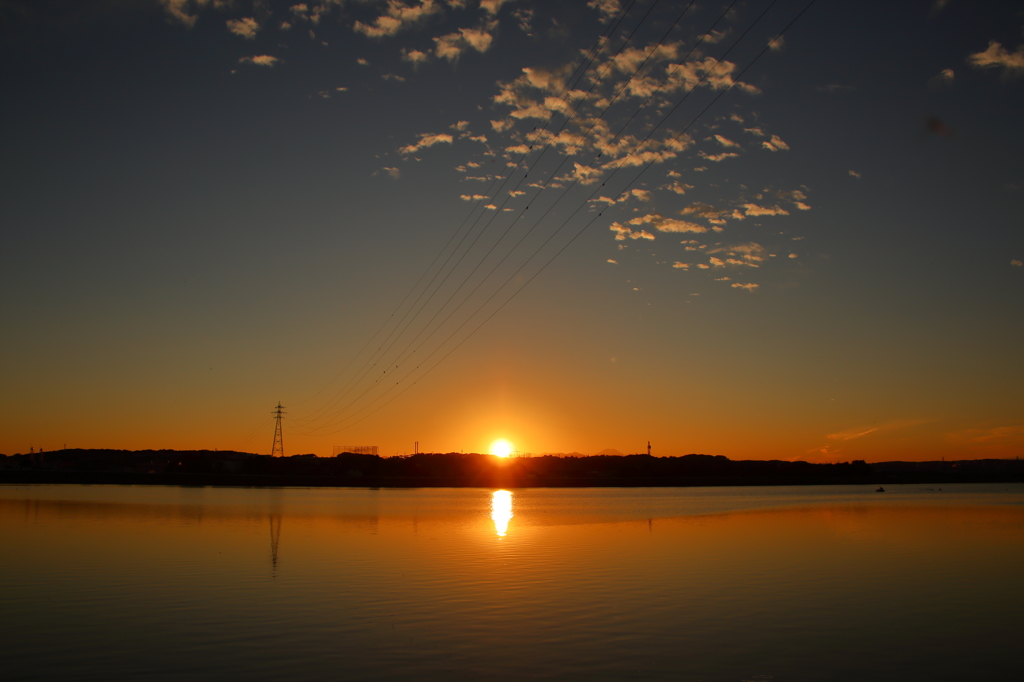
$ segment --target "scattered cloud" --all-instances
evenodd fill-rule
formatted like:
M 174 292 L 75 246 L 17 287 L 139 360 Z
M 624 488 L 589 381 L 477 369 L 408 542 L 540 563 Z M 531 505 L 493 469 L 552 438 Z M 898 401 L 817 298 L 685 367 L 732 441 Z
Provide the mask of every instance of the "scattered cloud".
M 386 81 L 391 81 L 393 80 L 399 82 L 405 82 L 405 77 L 398 75 L 390 73 L 382 74 L 381 78 Z
M 676 269 L 681 269 L 688 270 L 690 265 L 690 264 L 677 261 L 677 262 L 674 263 L 672 267 Z
M 380 38 L 392 36 L 429 16 L 443 10 L 442 5 L 434 0 L 422 0 L 418 5 L 407 5 L 399 0 L 388 0 L 386 12 L 368 24 L 356 20 L 352 30 L 372 38 Z
M 739 154 L 734 152 L 724 152 L 714 155 L 710 155 L 703 151 L 699 152 L 700 157 L 713 162 L 720 162 L 726 159 L 739 156 Z
M 794 253 L 790 253 L 788 257 L 791 259 L 795 259 L 799 257 L 798 254 Z
M 780 34 L 770 41 L 768 47 L 772 50 L 776 51 L 780 51 L 784 49 L 785 45 L 785 36 Z
M 389 177 L 395 180 L 399 179 L 401 174 L 399 168 L 395 167 L 384 167 L 382 170 L 386 172 Z
M 239 63 L 247 64 L 251 64 L 268 67 L 272 67 L 280 60 L 276 57 L 267 55 L 257 55 L 255 56 L 239 58 Z
M 730 140 L 719 134 L 717 134 L 712 137 L 722 146 L 728 148 L 738 148 L 741 146 L 739 144 Z
M 762 142 L 762 147 L 771 151 L 789 150 L 791 148 L 783 140 L 776 135 L 772 135 L 770 140 Z
M 533 26 L 534 10 L 530 9 L 520 8 L 512 13 L 513 18 L 516 19 L 518 26 L 526 35 L 531 36 L 533 35 Z
M 415 143 L 402 147 L 398 150 L 400 154 L 405 155 L 413 153 L 425 148 L 444 143 L 451 144 L 453 139 L 451 135 L 447 134 L 440 134 L 424 133 L 419 135 L 419 140 Z
M 737 288 L 746 290 L 752 292 L 758 288 L 759 288 L 759 285 L 755 283 L 740 283 L 736 282 L 731 284 L 731 288 Z
M 655 236 L 645 230 L 634 231 L 629 228 L 624 226 L 617 222 L 613 222 L 609 227 L 610 230 L 616 233 L 615 241 L 623 241 L 627 239 L 643 239 L 654 240 Z
M 849 170 L 848 172 L 850 176 L 859 179 L 862 177 L 862 174 L 854 170 Z
M 452 62 L 456 61 L 465 50 L 470 48 L 482 53 L 487 51 L 492 43 L 493 37 L 490 32 L 497 26 L 496 21 L 479 28 L 461 28 L 454 32 L 446 35 L 433 38 L 435 45 L 435 55 L 439 58 L 444 58 Z
M 602 23 L 608 23 L 618 14 L 621 8 L 619 0 L 589 0 L 587 6 L 598 11 Z
M 745 216 L 766 216 L 789 215 L 789 212 L 779 206 L 765 207 L 752 203 L 747 203 L 742 205 L 745 211 Z
M 485 200 L 490 199 L 488 195 L 475 194 L 473 195 L 460 195 L 460 198 L 465 201 L 474 201 Z
M 418 50 L 409 50 L 405 48 L 402 48 L 401 53 L 401 59 L 412 64 L 414 68 L 425 62 L 429 61 L 429 54 Z
M 953 84 L 955 77 L 954 69 L 946 68 L 941 71 L 931 79 L 933 84 Z
M 225 23 L 231 33 L 249 40 L 254 40 L 259 29 L 259 25 L 254 18 L 247 17 L 241 19 L 233 20 L 229 20 Z
M 632 225 L 650 224 L 659 231 L 669 233 L 705 233 L 709 229 L 702 225 L 688 221 L 666 218 L 658 214 L 649 214 L 633 218 L 627 222 Z
M 682 183 L 676 181 L 670 185 L 666 185 L 661 188 L 666 189 L 680 195 L 685 195 L 688 190 L 693 189 L 693 185 Z
M 607 259 L 607 262 L 613 264 L 618 264 L 618 261 L 614 259 Z
M 764 259 L 765 248 L 760 244 L 753 242 L 749 242 L 728 246 L 720 246 L 708 250 L 707 254 L 719 254 L 725 256 L 724 259 L 713 256 L 709 258 L 710 264 L 715 267 L 724 267 L 728 265 L 744 266 L 757 268 Z
M 363 58 L 359 58 L 356 60 L 358 65 L 364 66 L 368 66 L 369 65 L 369 61 L 367 59 Z
M 1014 53 L 1008 52 L 999 41 L 992 40 L 985 51 L 969 55 L 967 62 L 977 68 L 1003 68 L 1005 75 L 1021 75 L 1024 71 L 1024 45 L 1019 45 Z
M 1024 267 L 1024 261 L 1023 261 L 1019 259 L 1014 259 L 1010 261 L 1010 263 L 1012 267 Z

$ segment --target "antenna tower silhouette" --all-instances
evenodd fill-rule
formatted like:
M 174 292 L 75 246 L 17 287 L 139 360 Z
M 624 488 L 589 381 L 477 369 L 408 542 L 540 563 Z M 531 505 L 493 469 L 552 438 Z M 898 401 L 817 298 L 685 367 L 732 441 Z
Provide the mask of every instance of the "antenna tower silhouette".
M 272 412 L 276 421 L 274 437 L 272 448 L 271 456 L 277 456 L 284 457 L 282 426 L 281 421 L 285 412 L 283 412 L 283 406 L 279 403 Z

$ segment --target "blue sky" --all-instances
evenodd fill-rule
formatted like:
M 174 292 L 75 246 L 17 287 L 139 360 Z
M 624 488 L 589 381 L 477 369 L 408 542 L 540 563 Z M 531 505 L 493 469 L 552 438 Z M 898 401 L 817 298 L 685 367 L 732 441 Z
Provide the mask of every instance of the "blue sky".
M 1024 102 L 1024 12 L 1015 3 L 675 2 L 237 2 L 165 0 L 161 2 L 2 3 L 2 25 L 4 292 L 2 453 L 34 447 L 212 447 L 270 451 L 269 410 L 280 399 L 288 408 L 287 451 L 329 453 L 332 444 L 379 444 L 383 452 L 482 450 L 501 436 L 527 452 L 637 451 L 652 439 L 657 455 L 705 452 L 736 457 L 826 460 L 1014 456 L 1024 448 L 1022 333 L 1024 174 L 1020 120 Z

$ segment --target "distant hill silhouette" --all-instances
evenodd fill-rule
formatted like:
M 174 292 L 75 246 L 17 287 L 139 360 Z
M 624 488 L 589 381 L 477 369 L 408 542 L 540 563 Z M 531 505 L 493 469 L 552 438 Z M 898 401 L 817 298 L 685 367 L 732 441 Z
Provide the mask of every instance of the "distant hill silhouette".
M 615 449 L 611 448 L 607 448 L 598 452 L 593 456 L 615 456 L 620 457 L 624 454 Z
M 971 460 L 955 462 L 891 462 L 868 465 L 863 460 L 825 465 L 796 461 L 731 460 L 722 456 L 691 454 L 677 457 L 607 454 L 527 457 L 506 459 L 474 453 L 423 453 L 409 456 L 384 458 L 374 455 L 343 453 L 331 458 L 307 454 L 279 457 L 229 451 L 208 451 L 71 449 L 0 457 L 0 483 L 104 483 L 193 485 L 412 486 L 540 487 L 625 486 L 787 485 L 840 483 L 873 484 L 1024 481 L 1024 462 L 1017 460 Z

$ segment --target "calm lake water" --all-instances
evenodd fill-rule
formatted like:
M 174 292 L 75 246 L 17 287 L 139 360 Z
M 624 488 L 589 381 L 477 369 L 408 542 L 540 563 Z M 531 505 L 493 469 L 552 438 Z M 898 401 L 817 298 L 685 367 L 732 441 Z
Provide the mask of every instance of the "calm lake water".
M 898 486 L 883 494 L 862 486 L 769 488 L 563 489 L 242 489 L 106 486 L 0 486 L 0 668 L 4 680 L 432 680 L 477 679 L 777 681 L 790 680 L 1024 680 L 1024 485 Z

